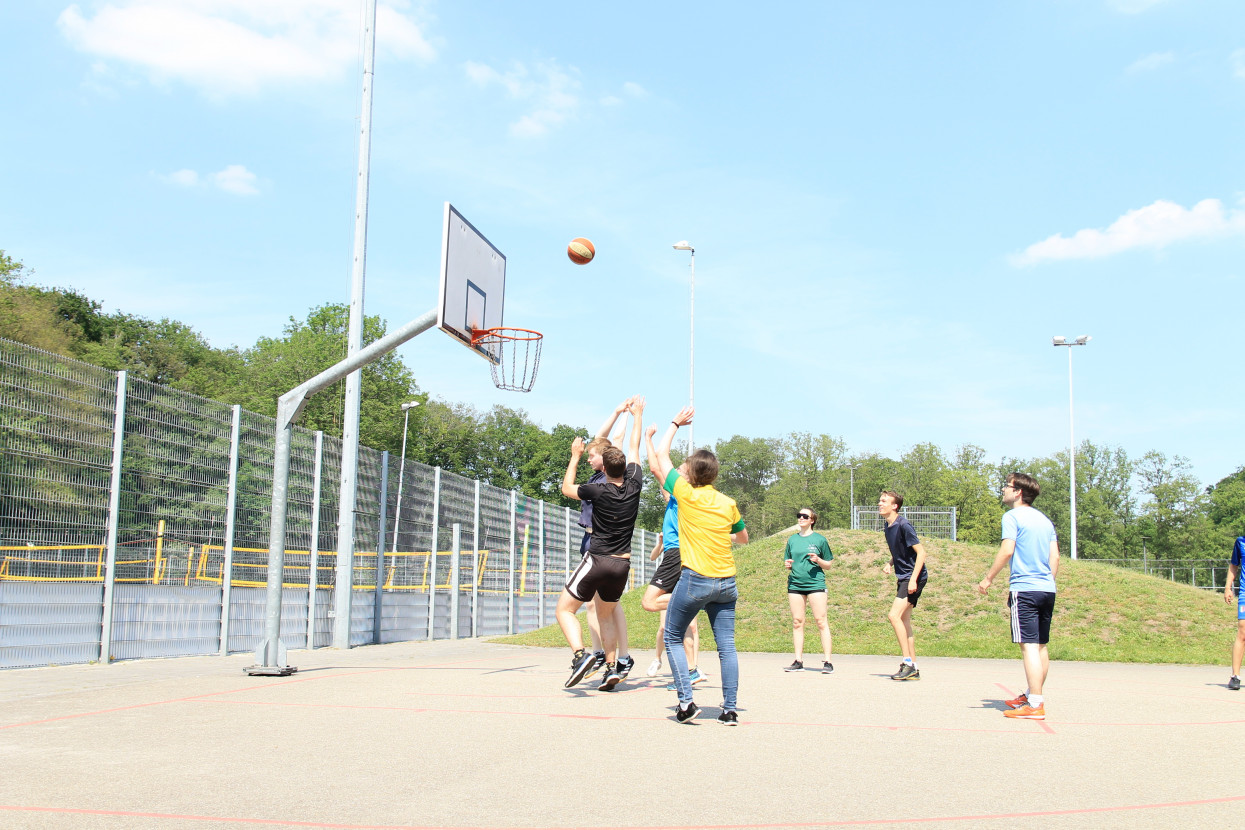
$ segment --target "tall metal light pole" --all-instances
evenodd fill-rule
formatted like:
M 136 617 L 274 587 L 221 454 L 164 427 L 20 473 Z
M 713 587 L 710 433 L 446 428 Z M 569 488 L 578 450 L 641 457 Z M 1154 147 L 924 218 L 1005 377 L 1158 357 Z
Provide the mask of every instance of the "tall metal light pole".
M 396 553 L 397 549 L 400 512 L 404 479 L 404 473 L 410 410 L 420 405 L 420 401 L 413 401 L 400 405 L 404 414 L 404 429 L 397 496 L 394 518 L 393 542 L 390 550 Z
M 689 312 L 690 326 L 689 349 L 689 376 L 690 380 L 689 405 L 694 407 L 694 392 L 695 384 L 694 361 L 694 313 L 695 281 L 695 250 L 688 241 L 684 240 L 676 243 L 672 247 L 676 250 L 685 250 L 691 252 L 690 277 L 690 299 Z M 689 454 L 695 450 L 694 437 L 694 424 L 689 424 L 688 440 L 689 444 Z
M 854 499 L 854 471 L 862 465 L 857 464 L 852 465 L 848 465 L 850 475 L 849 494 L 849 527 L 852 529 L 857 529 Z
M 1075 464 L 1075 450 L 1073 406 L 1072 346 L 1084 346 L 1091 340 L 1091 336 L 1083 335 L 1070 342 L 1063 336 L 1053 336 L 1052 345 L 1057 347 L 1062 346 L 1069 347 L 1068 358 L 1069 384 L 1069 403 L 1070 449 L 1069 457 L 1070 467 L 1070 506 L 1071 558 L 1075 560 L 1078 556 L 1077 547 L 1076 481 Z

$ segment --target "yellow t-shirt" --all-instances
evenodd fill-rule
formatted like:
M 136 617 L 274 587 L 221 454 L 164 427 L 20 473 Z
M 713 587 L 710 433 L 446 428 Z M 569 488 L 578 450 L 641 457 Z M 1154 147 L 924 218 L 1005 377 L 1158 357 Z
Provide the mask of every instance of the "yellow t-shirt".
M 678 504 L 679 546 L 682 564 L 700 575 L 717 578 L 735 576 L 736 570 L 730 535 L 744 529 L 744 523 L 734 500 L 722 494 L 710 485 L 694 487 L 676 471 L 672 469 L 665 482 L 665 489 L 673 495 Z

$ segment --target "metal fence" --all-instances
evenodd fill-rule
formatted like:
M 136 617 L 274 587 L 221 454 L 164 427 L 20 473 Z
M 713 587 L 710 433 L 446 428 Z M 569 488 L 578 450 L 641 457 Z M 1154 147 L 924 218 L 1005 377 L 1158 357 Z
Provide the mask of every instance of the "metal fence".
M 1080 557 L 1080 562 L 1098 562 L 1151 575 L 1157 577 L 1207 590 L 1223 590 L 1228 568 L 1227 560 L 1202 559 L 1190 560 L 1138 559 L 1102 559 Z
M 268 417 L 0 339 L 0 668 L 142 657 L 218 654 L 255 649 L 263 637 L 275 421 Z M 350 644 L 522 632 L 550 623 L 561 587 L 576 561 L 582 534 L 576 511 L 407 461 L 398 504 L 399 457 L 360 447 Z M 321 647 L 331 643 L 341 441 L 296 427 L 292 449 L 281 636 L 288 648 Z M 636 529 L 631 587 L 645 585 L 654 568 L 647 555 L 656 535 Z
M 956 507 L 902 506 L 899 511 L 909 522 L 919 536 L 955 541 L 957 524 Z M 886 526 L 875 506 L 858 506 L 852 506 L 852 529 L 883 531 Z

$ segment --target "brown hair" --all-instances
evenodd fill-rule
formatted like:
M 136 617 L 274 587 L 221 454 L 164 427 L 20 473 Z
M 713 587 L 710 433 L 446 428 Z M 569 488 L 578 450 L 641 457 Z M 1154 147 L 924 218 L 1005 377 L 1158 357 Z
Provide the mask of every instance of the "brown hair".
M 620 478 L 626 473 L 626 457 L 622 450 L 621 450 L 610 445 L 601 452 L 604 471 L 609 478 Z
M 1013 472 L 1008 477 L 1008 483 L 1020 492 L 1022 502 L 1026 505 L 1032 505 L 1034 501 L 1040 494 L 1040 487 L 1036 479 L 1022 472 Z
M 901 508 L 904 500 L 902 496 L 895 491 L 891 490 L 884 490 L 880 495 L 885 495 L 890 497 L 894 503 L 896 508 L 897 509 Z
M 688 472 L 688 479 L 690 484 L 695 487 L 711 485 L 717 478 L 719 471 L 719 463 L 715 454 L 708 449 L 699 449 L 690 455 L 686 461 Z
M 611 441 L 607 438 L 598 437 L 591 440 L 587 445 L 584 452 L 596 452 L 601 453 L 606 449 L 612 446 Z
M 810 508 L 801 508 L 796 512 L 806 512 L 810 517 L 810 527 L 815 526 L 818 518 L 818 514 L 814 509 Z

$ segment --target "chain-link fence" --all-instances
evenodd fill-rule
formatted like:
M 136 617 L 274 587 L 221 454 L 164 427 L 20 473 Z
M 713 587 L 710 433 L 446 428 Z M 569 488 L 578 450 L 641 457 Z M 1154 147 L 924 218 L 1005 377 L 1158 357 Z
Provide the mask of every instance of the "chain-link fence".
M 270 418 L 0 339 L 0 668 L 138 657 L 223 653 L 255 649 L 263 639 L 275 422 Z M 352 580 L 351 644 L 528 631 L 553 622 L 557 596 L 580 554 L 579 512 L 360 447 Z M 288 648 L 328 646 L 332 638 L 341 453 L 341 440 L 295 427 L 291 453 L 281 636 Z M 645 585 L 655 566 L 646 558 L 655 534 L 635 530 L 631 587 Z
M 941 507 L 921 506 L 902 506 L 899 511 L 909 522 L 919 536 L 956 541 L 957 514 L 954 506 Z M 881 531 L 885 529 L 885 523 L 875 507 L 858 505 L 852 507 L 852 528 L 857 529 Z

